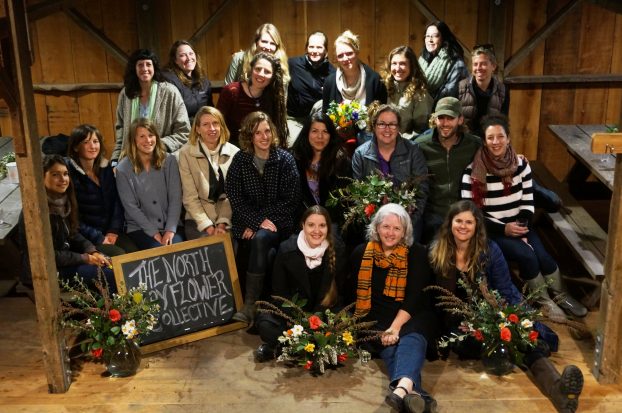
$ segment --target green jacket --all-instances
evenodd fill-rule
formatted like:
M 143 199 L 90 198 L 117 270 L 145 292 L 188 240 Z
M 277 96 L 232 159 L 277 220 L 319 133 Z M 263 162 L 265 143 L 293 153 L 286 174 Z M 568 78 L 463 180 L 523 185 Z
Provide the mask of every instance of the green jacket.
M 444 218 L 451 204 L 460 199 L 460 184 L 464 170 L 471 163 L 475 153 L 482 143 L 479 137 L 466 133 L 462 135 L 456 144 L 448 152 L 438 139 L 436 127 L 416 138 L 415 142 L 417 142 L 425 157 L 430 175 L 429 184 L 429 194 L 424 215 L 434 214 Z

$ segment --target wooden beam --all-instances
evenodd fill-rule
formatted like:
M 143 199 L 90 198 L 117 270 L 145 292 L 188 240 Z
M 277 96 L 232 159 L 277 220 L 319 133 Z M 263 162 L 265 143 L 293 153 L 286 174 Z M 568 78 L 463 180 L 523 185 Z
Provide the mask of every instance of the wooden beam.
M 158 55 L 158 39 L 156 27 L 155 4 L 154 0 L 140 0 L 136 2 L 136 16 L 138 31 L 138 38 L 139 48 L 152 50 Z M 161 64 L 165 64 L 165 62 L 161 62 Z
M 76 9 L 72 7 L 63 9 L 66 15 L 72 19 L 78 26 L 94 37 L 97 42 L 104 47 L 105 50 L 109 53 L 123 65 L 127 64 L 128 59 L 128 55 L 99 29 L 94 25 Z
M 49 391 L 55 393 L 68 391 L 71 380 L 70 373 L 65 356 L 64 340 L 59 324 L 58 316 L 59 304 L 59 288 L 52 243 L 46 192 L 43 185 L 41 155 L 37 126 L 30 68 L 20 56 L 28 55 L 28 30 L 23 0 L 5 0 L 7 14 L 9 22 L 16 76 L 16 84 L 19 91 L 19 111 L 15 116 L 20 118 L 20 126 L 12 131 L 15 151 L 17 156 L 22 204 L 35 295 L 38 324 L 43 346 L 43 361 L 46 372 Z
M 56 12 L 61 11 L 66 1 L 64 0 L 50 0 L 37 3 L 28 7 L 27 12 L 28 21 L 34 21 L 45 17 Z M 0 39 L 9 36 L 9 26 L 7 17 L 2 17 L 0 20 Z
M 545 75 L 523 76 L 516 76 L 506 77 L 503 81 L 507 84 L 556 84 L 579 83 L 617 83 L 622 82 L 622 74 L 572 74 L 568 75 Z
M 503 81 L 504 75 L 504 70 L 505 50 L 507 30 L 507 2 L 498 2 L 494 0 L 490 0 L 489 11 L 490 9 L 489 19 L 488 42 L 494 45 L 494 53 L 497 61 L 498 71 L 498 75 L 501 81 Z M 469 62 L 471 59 L 469 55 Z
M 593 133 L 591 137 L 591 152 L 599 154 L 622 154 L 622 133 Z
M 618 156 L 616 160 L 613 191 L 611 202 L 609 220 L 609 231 L 605 264 L 605 278 L 602 284 L 599 327 L 597 331 L 595 357 L 593 373 L 600 383 L 620 383 L 620 375 L 622 371 L 622 256 L 619 252 L 622 247 L 622 184 L 622 156 Z
M 504 72 L 506 76 L 522 62 L 532 51 L 554 31 L 562 24 L 565 18 L 581 4 L 582 0 L 571 0 L 568 4 L 558 11 L 539 31 L 534 34 L 532 38 L 525 43 L 505 64 Z
M 424 16 L 429 22 L 440 21 L 441 19 L 436 16 L 431 9 L 420 0 L 411 0 L 411 2 Z M 470 55 L 470 47 L 466 46 L 456 35 L 456 39 L 463 49 L 466 56 Z
M 35 93 L 54 93 L 58 92 L 62 93 L 66 92 L 87 91 L 120 91 L 123 87 L 123 83 L 115 82 L 106 83 L 100 82 L 102 83 L 85 83 L 63 84 L 33 84 L 32 88 Z M 215 81 L 210 81 L 212 90 L 219 91 L 224 85 L 224 81 L 220 80 Z
M 227 7 L 228 6 L 234 3 L 232 0 L 224 0 L 208 19 L 198 28 L 194 34 L 190 37 L 189 42 L 193 44 L 197 43 L 209 29 L 213 24 L 215 24 Z
M 12 110 L 18 110 L 17 91 L 14 86 L 13 81 L 8 73 L 7 68 L 0 68 L 0 96 Z

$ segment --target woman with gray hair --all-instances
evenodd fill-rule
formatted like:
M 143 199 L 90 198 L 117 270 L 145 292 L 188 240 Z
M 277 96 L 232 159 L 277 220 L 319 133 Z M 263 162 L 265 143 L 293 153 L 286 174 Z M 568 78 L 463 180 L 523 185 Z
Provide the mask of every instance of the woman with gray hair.
M 367 232 L 369 242 L 356 248 L 352 255 L 353 273 L 358 275 L 356 307 L 355 314 L 367 321 L 376 321 L 375 329 L 385 330 L 379 342 L 370 343 L 369 350 L 382 358 L 386 365 L 390 379 L 389 387 L 391 392 L 385 399 L 386 403 L 398 411 L 415 412 L 436 411 L 436 401 L 422 389 L 421 374 L 428 342 L 433 342 L 435 337 L 436 317 L 424 288 L 431 283 L 431 273 L 425 248 L 418 244 L 413 244 L 413 229 L 410 216 L 402 206 L 390 203 L 382 206 L 372 219 Z

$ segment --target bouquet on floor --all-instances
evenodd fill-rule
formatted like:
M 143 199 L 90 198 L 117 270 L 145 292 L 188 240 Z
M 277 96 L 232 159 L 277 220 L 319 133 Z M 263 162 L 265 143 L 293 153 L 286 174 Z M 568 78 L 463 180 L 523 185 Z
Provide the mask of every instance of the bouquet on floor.
M 303 299 L 299 300 L 296 294 L 291 300 L 277 296 L 271 297 L 276 301 L 282 303 L 280 307 L 270 302 L 264 301 L 257 301 L 258 311 L 271 313 L 285 319 L 288 323 L 288 327 L 278 339 L 280 343 L 280 354 L 276 360 L 300 366 L 317 374 L 324 374 L 326 367 L 337 366 L 349 359 L 359 356 L 363 359 L 369 360 L 369 353 L 363 350 L 358 350 L 355 344 L 377 338 L 382 333 L 368 329 L 376 322 L 361 322 L 358 317 L 347 314 L 354 304 L 349 305 L 337 313 L 327 309 L 322 312 L 312 313 L 306 312 L 302 309 L 307 301 Z
M 534 328 L 534 322 L 544 318 L 541 312 L 531 305 L 540 291 L 532 292 L 520 302 L 513 305 L 507 304 L 498 291 L 490 289 L 484 277 L 477 281 L 477 285 L 472 284 L 464 277 L 458 279 L 458 283 L 466 292 L 466 297 L 464 301 L 448 290 L 438 286 L 431 286 L 426 289 L 440 291 L 437 306 L 450 314 L 462 317 L 458 333 L 453 333 L 449 336 L 442 337 L 439 341 L 439 347 L 443 348 L 464 340 L 468 337 L 472 337 L 483 345 L 483 352 L 489 354 L 503 345 L 508 349 L 511 360 L 514 365 L 521 365 L 525 352 L 535 347 L 538 339 L 538 333 Z
M 68 293 L 61 301 L 60 313 L 61 325 L 79 334 L 85 338 L 79 343 L 82 354 L 95 360 L 102 359 L 106 360 L 112 350 L 123 340 L 129 340 L 138 344 L 142 336 L 148 335 L 153 329 L 157 321 L 157 316 L 160 308 L 159 303 L 145 299 L 146 285 L 142 284 L 123 294 L 110 294 L 106 280 L 100 270 L 99 278 L 95 282 L 95 289 L 89 288 L 78 274 L 71 282 L 60 280 L 62 290 Z
M 353 223 L 368 224 L 381 206 L 388 203 L 395 203 L 401 205 L 410 215 L 416 208 L 416 197 L 419 191 L 419 185 L 422 179 L 418 177 L 410 179 L 396 186 L 390 175 L 384 176 L 380 172 L 366 176 L 363 180 L 352 180 L 347 186 L 331 192 L 326 206 L 333 207 L 341 204 L 344 208 L 344 229 Z

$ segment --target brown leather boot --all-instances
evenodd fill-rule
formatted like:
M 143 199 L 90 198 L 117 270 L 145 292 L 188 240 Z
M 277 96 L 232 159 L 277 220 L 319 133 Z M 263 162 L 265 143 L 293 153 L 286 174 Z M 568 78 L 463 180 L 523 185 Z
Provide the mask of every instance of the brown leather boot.
M 552 402 L 559 413 L 574 413 L 578 406 L 578 399 L 582 389 L 584 381 L 582 372 L 578 367 L 571 365 L 565 367 L 561 376 L 553 364 L 547 358 L 543 357 L 534 362 L 529 368 L 535 382 L 541 390 Z
M 263 289 L 264 274 L 260 274 L 247 272 L 246 279 L 246 290 L 244 304 L 241 311 L 235 313 L 232 318 L 234 320 L 252 324 L 254 320 L 256 308 L 255 303 L 260 297 Z

